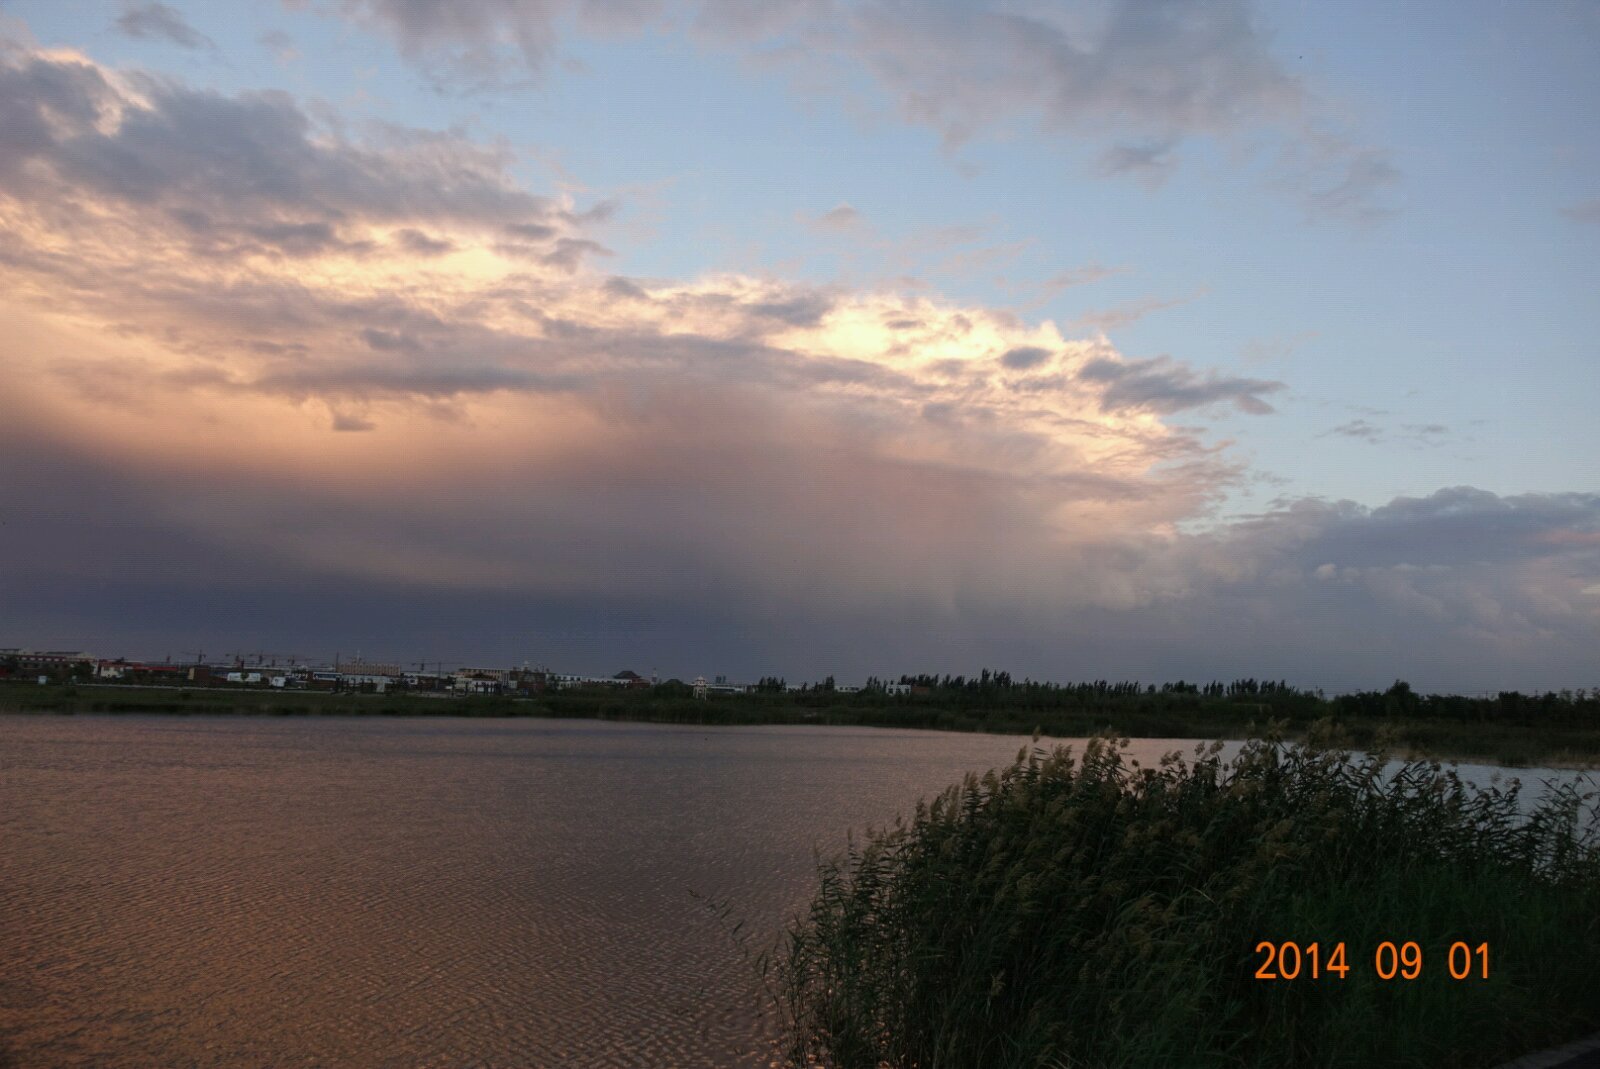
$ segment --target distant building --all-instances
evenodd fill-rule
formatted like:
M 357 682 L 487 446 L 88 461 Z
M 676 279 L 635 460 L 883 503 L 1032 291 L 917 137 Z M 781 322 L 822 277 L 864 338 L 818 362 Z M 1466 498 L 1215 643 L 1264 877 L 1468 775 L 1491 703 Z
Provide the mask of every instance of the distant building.
M 750 693 L 755 690 L 755 685 L 732 683 L 728 682 L 726 676 L 718 675 L 713 682 L 707 682 L 704 676 L 697 676 L 694 682 L 694 696 L 698 698 L 704 698 L 710 695 L 729 695 Z
M 94 672 L 95 678 L 131 683 L 156 684 L 185 682 L 188 677 L 188 666 L 165 663 L 142 663 L 119 658 L 113 661 L 101 660 L 96 662 Z
M 405 686 L 410 689 L 425 692 L 437 692 L 453 689 L 454 675 L 440 672 L 432 673 L 420 671 L 405 673 L 402 678 Z
M 547 673 L 547 685 L 553 689 L 567 689 L 585 687 L 639 688 L 651 686 L 650 682 L 629 669 L 612 676 L 594 676 L 558 673 Z
M 42 681 L 75 679 L 80 675 L 93 676 L 96 667 L 95 658 L 90 654 L 80 651 L 58 650 L 36 650 L 20 647 L 0 648 L 0 677 L 14 676 L 29 678 L 37 678 Z
M 454 675 L 453 688 L 459 694 L 498 694 L 503 691 L 506 679 L 509 673 L 505 670 L 474 668 L 461 668 Z
M 343 689 L 381 693 L 403 682 L 403 675 L 397 671 L 393 674 L 370 672 L 352 672 L 344 669 L 337 673 L 339 684 Z M 249 682 L 259 682 L 259 672 L 256 679 Z
M 357 659 L 350 661 L 341 661 L 335 666 L 344 675 L 391 679 L 402 677 L 404 673 L 398 664 L 365 661 Z
M 86 672 L 93 672 L 96 660 L 91 654 L 82 651 L 60 650 L 34 650 L 27 648 L 0 648 L 0 660 L 14 660 L 18 668 L 24 671 L 80 668 Z
M 464 666 L 457 669 L 454 675 L 456 679 L 468 678 L 478 680 L 490 680 L 500 683 L 506 682 L 511 674 L 511 670 L 506 668 L 481 667 L 477 666 Z

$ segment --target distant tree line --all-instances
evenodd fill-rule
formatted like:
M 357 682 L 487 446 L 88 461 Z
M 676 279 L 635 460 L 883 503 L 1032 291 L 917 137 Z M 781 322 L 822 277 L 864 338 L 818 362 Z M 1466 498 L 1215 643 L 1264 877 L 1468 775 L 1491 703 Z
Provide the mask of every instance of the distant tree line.
M 853 706 L 890 705 L 924 705 L 977 714 L 987 710 L 1090 712 L 1120 709 L 1152 709 L 1199 712 L 1242 709 L 1256 715 L 1299 721 L 1331 716 L 1355 719 L 1430 719 L 1492 723 L 1558 724 L 1600 726 L 1600 688 L 1552 691 L 1536 694 L 1504 691 L 1491 695 L 1420 695 L 1403 679 L 1384 690 L 1368 690 L 1328 697 L 1320 689 L 1302 688 L 1281 679 L 1242 677 L 1230 681 L 1145 683 L 1135 680 L 1064 683 L 1013 677 L 1008 671 L 984 668 L 977 674 L 904 674 L 892 681 L 910 688 L 909 694 L 887 694 L 885 680 L 873 676 L 858 694 L 836 694 L 832 678 L 789 695 L 800 704 L 831 702 Z

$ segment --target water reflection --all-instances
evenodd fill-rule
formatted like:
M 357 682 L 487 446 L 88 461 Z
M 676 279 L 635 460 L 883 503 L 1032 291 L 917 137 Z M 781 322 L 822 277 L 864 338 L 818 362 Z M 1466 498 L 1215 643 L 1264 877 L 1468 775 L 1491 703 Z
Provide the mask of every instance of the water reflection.
M 0 1065 L 31 1066 L 740 1066 L 766 1063 L 752 969 L 705 900 L 726 901 L 762 941 L 810 897 L 814 848 L 838 850 L 848 829 L 881 824 L 966 773 L 1010 761 L 1027 738 L 843 729 L 709 728 L 543 721 L 84 718 L 0 720 L 0 939 L 8 961 L 0 976 Z M 1145 762 L 1186 743 L 1142 740 L 1132 750 Z

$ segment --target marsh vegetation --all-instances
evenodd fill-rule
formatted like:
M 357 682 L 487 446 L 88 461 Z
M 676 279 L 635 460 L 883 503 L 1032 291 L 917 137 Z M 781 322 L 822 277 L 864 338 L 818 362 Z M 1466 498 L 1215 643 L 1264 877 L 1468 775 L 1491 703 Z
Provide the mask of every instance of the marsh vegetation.
M 1475 788 L 1435 763 L 1390 763 L 1382 753 L 1357 756 L 1329 745 L 1252 741 L 1230 761 L 1214 745 L 1143 768 L 1112 740 L 1095 739 L 1085 749 L 1024 752 L 1013 765 L 952 787 L 903 823 L 854 844 L 844 858 L 822 866 L 816 900 L 765 965 L 787 1026 L 787 1060 L 795 1066 L 1140 1069 L 1144 1067 L 1454 1067 L 1491 1065 L 1600 1027 L 1593 971 L 1600 958 L 1600 851 L 1591 800 L 1573 785 L 1551 787 L 1531 806 L 1515 785 Z M 1296 979 L 1257 979 L 1267 944 L 1320 945 L 1319 977 L 1297 953 Z M 1487 974 L 1451 975 L 1463 963 L 1456 944 L 1487 945 Z
M 1600 762 L 1600 691 L 1568 691 L 1527 694 L 1511 691 L 1479 696 L 1419 694 L 1402 681 L 1384 689 L 1328 697 L 1283 683 L 1247 679 L 1225 684 L 1041 683 L 986 671 L 977 677 L 908 677 L 916 692 L 898 695 L 870 689 L 850 693 L 822 687 L 793 692 L 777 688 L 696 700 L 688 687 L 675 681 L 644 689 L 581 688 L 540 692 L 529 697 L 335 693 L 217 688 L 144 688 L 92 685 L 42 687 L 19 682 L 0 682 L 0 712 L 149 714 L 523 716 L 728 725 L 799 724 L 845 725 L 1081 738 L 1101 732 L 1140 738 L 1244 738 L 1273 720 L 1292 738 L 1303 737 L 1317 721 L 1335 719 L 1354 748 L 1372 748 L 1382 738 L 1396 753 L 1473 759 L 1506 765 L 1583 765 Z

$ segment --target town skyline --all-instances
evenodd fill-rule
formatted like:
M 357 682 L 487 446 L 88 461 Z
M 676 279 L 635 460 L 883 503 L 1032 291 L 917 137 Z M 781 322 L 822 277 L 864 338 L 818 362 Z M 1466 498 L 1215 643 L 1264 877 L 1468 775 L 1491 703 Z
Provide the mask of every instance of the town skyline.
M 745 679 L 713 668 L 663 672 L 655 666 L 643 673 L 629 667 L 611 673 L 583 665 L 563 665 L 559 671 L 545 660 L 532 655 L 500 662 L 491 657 L 400 659 L 334 652 L 331 656 L 288 652 L 238 650 L 224 654 L 208 654 L 202 649 L 158 656 L 132 656 L 124 651 L 108 657 L 83 649 L 47 649 L 0 646 L 0 677 L 28 679 L 39 669 L 49 669 L 48 682 L 116 682 L 206 686 L 247 680 L 228 678 L 235 673 L 254 673 L 249 683 L 267 685 L 272 675 L 294 671 L 346 677 L 345 682 L 373 682 L 382 677 L 414 687 L 421 676 L 437 682 L 451 678 L 534 676 L 553 687 L 602 685 L 655 686 L 665 682 L 709 686 L 714 692 L 747 693 L 775 686 L 791 691 L 823 688 L 847 693 L 887 687 L 900 694 L 915 680 L 974 681 L 1000 675 L 1019 683 L 1066 687 L 1100 684 L 1145 688 L 1218 684 L 1263 678 L 1254 674 L 1226 678 L 1214 675 L 1185 678 L 1108 678 L 1090 673 L 1074 677 L 1033 677 L 990 666 L 933 671 L 878 671 L 854 678 L 792 676 L 780 673 Z M 1466 688 L 1443 682 L 1417 682 L 1418 693 L 1485 697 L 1497 692 L 1543 693 L 1600 693 L 1600 677 L 1582 679 L 1532 681 L 1520 686 Z M 1387 680 L 1322 681 L 1297 679 L 1268 679 L 1272 683 L 1330 696 L 1383 691 L 1404 677 Z

